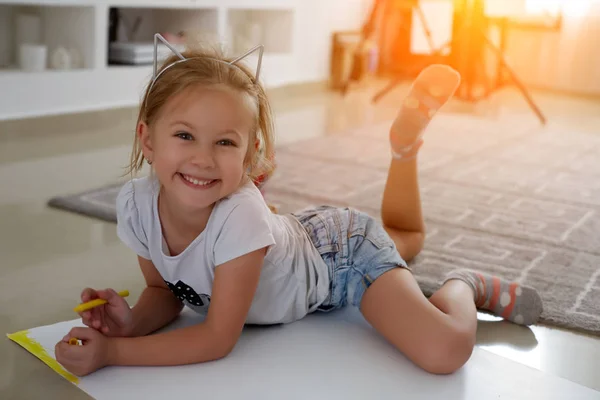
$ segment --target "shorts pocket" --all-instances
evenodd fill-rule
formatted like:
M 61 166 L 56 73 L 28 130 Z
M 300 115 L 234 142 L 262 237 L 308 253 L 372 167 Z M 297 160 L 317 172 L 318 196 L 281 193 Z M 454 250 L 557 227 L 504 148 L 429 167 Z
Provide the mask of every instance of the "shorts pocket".
M 335 243 L 331 243 L 327 244 L 321 245 L 317 247 L 317 251 L 323 256 L 332 253 L 337 253 L 339 250 L 339 246 Z
M 393 241 L 381 224 L 368 214 L 360 211 L 354 211 L 351 215 L 351 229 L 349 233 L 349 237 L 361 236 L 361 241 L 366 240 L 378 249 L 388 248 L 393 245 Z
M 368 229 L 364 239 L 368 240 L 372 244 L 378 249 L 380 250 L 385 248 L 389 248 L 394 246 L 394 242 L 382 226 L 374 226 L 370 228 L 372 229 Z

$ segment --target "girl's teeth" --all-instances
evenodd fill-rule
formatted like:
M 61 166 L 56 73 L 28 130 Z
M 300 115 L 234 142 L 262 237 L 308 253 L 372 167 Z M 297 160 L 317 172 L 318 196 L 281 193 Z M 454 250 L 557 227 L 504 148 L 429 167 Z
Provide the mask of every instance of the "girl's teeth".
M 183 177 L 189 182 L 194 184 L 195 185 L 199 185 L 204 186 L 212 182 L 212 180 L 206 181 L 200 181 L 196 179 L 186 176 Z

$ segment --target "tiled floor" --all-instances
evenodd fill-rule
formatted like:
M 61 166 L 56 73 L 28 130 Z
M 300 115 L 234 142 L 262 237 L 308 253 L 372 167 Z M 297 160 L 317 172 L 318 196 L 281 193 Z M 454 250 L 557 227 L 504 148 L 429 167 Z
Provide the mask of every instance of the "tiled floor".
M 73 318 L 71 307 L 84 286 L 130 288 L 132 303 L 141 292 L 143 283 L 133 255 L 117 239 L 114 225 L 47 208 L 44 203 L 52 196 L 85 190 L 118 180 L 127 161 L 136 116 L 134 108 L 103 112 L 17 121 L 0 122 L 0 252 L 2 259 L 0 270 L 0 328 L 5 333 Z M 404 84 L 376 105 L 370 104 L 370 96 L 384 82 L 375 82 L 370 86 L 355 88 L 345 98 L 316 86 L 277 90 L 272 93 L 279 144 L 316 135 L 343 134 L 343 130 L 392 118 L 407 88 Z M 484 349 L 549 373 L 600 391 L 600 339 L 544 327 L 524 328 L 501 322 L 488 322 L 482 315 L 477 344 Z M 0 398 L 36 398 L 39 393 L 65 393 L 65 398 L 79 398 L 68 382 L 58 378 L 50 369 L 41 368 L 39 362 L 5 340 L 0 345 Z M 573 127 L 600 132 L 600 101 L 547 93 L 534 93 L 551 124 L 568 121 Z M 444 112 L 472 113 L 493 118 L 509 118 L 514 114 L 527 114 L 535 120 L 522 97 L 514 90 L 506 89 L 489 100 L 475 105 L 454 101 L 445 108 Z M 28 384 L 28 378 L 36 372 L 42 392 Z

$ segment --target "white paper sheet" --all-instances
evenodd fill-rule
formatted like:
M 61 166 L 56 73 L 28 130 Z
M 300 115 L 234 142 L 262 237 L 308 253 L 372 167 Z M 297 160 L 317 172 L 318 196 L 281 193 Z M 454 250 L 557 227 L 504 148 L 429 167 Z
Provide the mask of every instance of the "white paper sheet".
M 246 328 L 234 351 L 225 359 L 203 364 L 174 367 L 109 367 L 80 379 L 77 386 L 96 399 L 158 399 L 173 398 L 262 399 L 389 399 L 393 398 L 414 399 L 490 399 L 599 400 L 600 393 L 563 379 L 552 376 L 477 348 L 466 366 L 455 374 L 447 376 L 435 376 L 420 370 L 382 339 L 364 320 L 356 309 L 348 309 L 340 312 L 312 315 L 299 322 L 283 326 Z M 43 345 L 52 357 L 54 346 L 72 326 L 81 325 L 79 319 L 29 330 L 29 336 Z M 184 311 L 181 318 L 169 328 L 174 328 L 200 322 L 192 312 Z

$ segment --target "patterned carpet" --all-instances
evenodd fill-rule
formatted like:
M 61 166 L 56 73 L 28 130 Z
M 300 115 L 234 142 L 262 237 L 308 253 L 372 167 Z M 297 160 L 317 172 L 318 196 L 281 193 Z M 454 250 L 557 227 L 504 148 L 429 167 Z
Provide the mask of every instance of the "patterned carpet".
M 411 264 L 424 293 L 429 294 L 438 287 L 440 280 L 451 268 L 466 267 L 488 271 L 532 286 L 540 290 L 544 303 L 543 323 L 600 335 L 600 156 L 600 136 L 570 131 L 568 127 L 540 127 L 533 118 L 525 117 L 496 122 L 462 115 L 439 114 L 429 127 L 419 161 L 421 192 L 428 233 L 424 250 Z M 390 158 L 387 137 L 389 123 L 325 137 L 315 138 L 278 148 L 276 173 L 267 185 L 267 200 L 279 207 L 280 212 L 289 212 L 314 205 L 325 204 L 356 207 L 378 218 L 383 190 Z M 51 200 L 55 206 L 113 221 L 116 187 L 106 187 L 83 194 Z
M 457 267 L 467 267 L 495 273 L 535 287 L 541 292 L 545 306 L 543 320 L 545 324 L 600 334 L 600 156 L 600 136 L 574 132 L 554 127 L 541 128 L 534 122 L 507 121 L 502 123 L 458 115 L 440 115 L 430 126 L 420 158 L 420 179 L 423 208 L 428 233 L 424 250 L 411 264 L 424 293 L 429 294 L 439 286 L 440 280 L 447 271 Z M 390 157 L 387 139 L 389 123 L 339 135 L 312 139 L 280 148 L 277 153 L 278 171 L 268 184 L 267 198 L 284 212 L 322 203 L 355 207 L 378 217 Z

